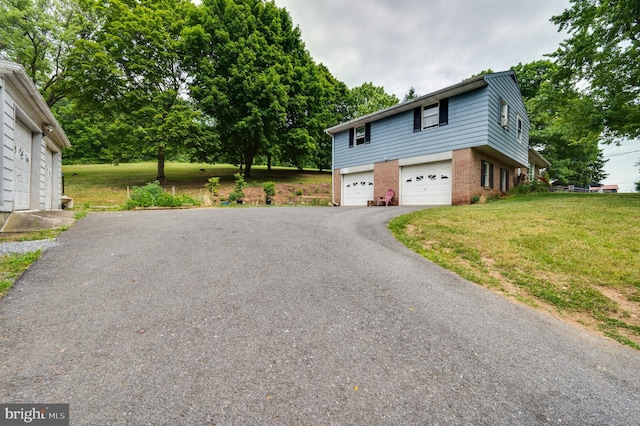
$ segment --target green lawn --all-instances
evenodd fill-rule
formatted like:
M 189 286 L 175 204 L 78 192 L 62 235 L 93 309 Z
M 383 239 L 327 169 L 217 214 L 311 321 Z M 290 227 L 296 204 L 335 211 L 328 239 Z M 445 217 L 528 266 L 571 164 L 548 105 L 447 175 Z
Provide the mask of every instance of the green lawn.
M 9 288 L 10 288 L 23 272 L 27 270 L 32 263 L 41 257 L 41 251 L 37 251 L 25 254 L 7 254 L 0 256 L 0 299 Z
M 533 306 L 547 310 L 568 320 L 601 330 L 604 334 L 640 350 L 640 214 L 640 194 L 562 194 L 546 193 L 526 196 L 514 196 L 488 204 L 428 209 L 398 218 L 391 222 L 390 228 L 399 240 L 422 255 L 470 280 Z
M 155 179 L 157 168 L 156 163 L 146 162 L 115 165 L 69 165 L 63 166 L 65 185 L 65 194 L 74 199 L 74 205 L 80 207 L 122 206 L 127 198 L 127 187 L 142 186 Z M 252 177 L 247 179 L 248 185 L 247 194 L 249 203 L 262 199 L 262 184 L 267 181 L 274 181 L 278 184 L 276 201 L 283 202 L 289 201 L 287 197 L 300 193 L 311 196 L 315 195 L 329 199 L 331 191 L 331 173 L 308 170 L 300 171 L 296 169 L 279 167 L 269 171 L 263 166 L 253 166 Z M 200 163 L 165 163 L 165 174 L 167 181 L 164 185 L 166 192 L 175 190 L 176 194 L 187 194 L 201 201 L 205 194 L 204 186 L 210 177 L 220 177 L 220 192 L 222 196 L 228 195 L 234 184 L 233 176 L 239 169 L 232 165 L 215 165 Z

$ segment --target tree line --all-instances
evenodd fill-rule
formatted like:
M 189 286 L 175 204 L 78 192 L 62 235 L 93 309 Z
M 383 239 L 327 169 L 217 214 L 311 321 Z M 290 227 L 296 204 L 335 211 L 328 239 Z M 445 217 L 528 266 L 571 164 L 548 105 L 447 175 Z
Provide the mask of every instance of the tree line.
M 250 177 L 252 164 L 329 168 L 331 163 L 331 140 L 323 130 L 334 125 L 398 103 L 399 99 L 370 82 L 351 89 L 334 77 L 325 65 L 314 62 L 288 12 L 266 0 L 204 0 L 197 5 L 188 0 L 0 0 L 0 56 L 23 65 L 69 136 L 73 146 L 65 152 L 65 162 L 124 162 L 154 159 L 158 164 L 157 178 L 163 181 L 165 160 L 224 162 L 242 165 L 245 175 Z M 598 142 L 640 137 L 639 3 L 634 0 L 571 0 L 571 7 L 550 19 L 570 36 L 547 59 L 514 66 L 532 123 L 530 142 L 550 160 L 549 177 L 563 183 L 582 184 L 602 179 L 604 162 Z M 415 98 L 418 94 L 411 88 L 403 100 Z
M 155 159 L 158 164 L 157 179 L 164 180 L 165 159 L 239 163 L 248 177 L 255 162 L 303 167 L 329 168 L 331 163 L 331 140 L 324 129 L 362 114 L 397 103 L 398 99 L 370 83 L 351 89 L 331 75 L 326 66 L 314 62 L 288 12 L 272 3 L 259 0 L 205 0 L 198 6 L 187 0 L 0 0 L 0 55 L 24 65 L 71 140 L 73 146 L 64 153 L 66 162 L 123 162 Z M 376 101 L 364 106 L 362 98 L 376 97 Z

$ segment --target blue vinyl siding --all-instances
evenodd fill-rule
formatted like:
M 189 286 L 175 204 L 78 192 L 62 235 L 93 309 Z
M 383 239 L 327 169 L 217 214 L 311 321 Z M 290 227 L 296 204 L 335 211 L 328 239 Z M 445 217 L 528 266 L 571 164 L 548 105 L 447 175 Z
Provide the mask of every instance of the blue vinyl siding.
M 394 160 L 487 145 L 520 162 L 527 165 L 528 151 L 528 133 L 529 123 L 519 90 L 515 82 L 509 75 L 498 74 L 488 80 L 489 86 L 450 98 L 448 124 L 443 126 L 428 128 L 418 132 L 413 131 L 413 110 L 407 111 L 371 123 L 371 136 L 370 143 L 349 148 L 349 132 L 345 131 L 334 135 L 334 168 L 342 168 L 381 162 L 387 160 Z M 509 130 L 504 130 L 499 123 L 499 111 L 500 97 L 505 98 L 510 106 Z M 517 142 L 517 114 L 523 119 L 523 142 Z
M 488 87 L 490 94 L 489 129 L 489 145 L 495 149 L 524 165 L 528 165 L 528 135 L 530 124 L 524 103 L 518 87 L 510 75 L 498 75 L 486 76 L 489 83 Z M 504 129 L 499 122 L 500 99 L 505 98 L 509 106 L 509 119 L 508 128 Z M 523 122 L 523 132 L 522 141 L 517 140 L 517 118 L 519 115 Z

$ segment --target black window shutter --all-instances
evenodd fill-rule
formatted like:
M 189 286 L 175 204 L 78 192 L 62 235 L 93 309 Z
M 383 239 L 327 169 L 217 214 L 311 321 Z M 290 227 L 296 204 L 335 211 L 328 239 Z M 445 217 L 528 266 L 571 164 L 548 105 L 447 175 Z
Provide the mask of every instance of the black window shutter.
M 365 144 L 367 144 L 371 142 L 371 123 L 366 123 L 365 126 Z
M 422 123 L 422 107 L 418 107 L 414 109 L 414 120 L 413 131 L 416 132 L 421 131 Z
M 484 185 L 485 179 L 485 161 L 483 160 L 481 160 L 481 175 L 480 180 L 481 186 L 486 186 Z
M 349 131 L 349 148 L 352 148 L 354 145 L 354 130 L 352 127 Z
M 448 110 L 449 100 L 450 99 L 446 98 L 439 101 L 439 124 L 440 126 L 449 124 L 448 123 Z
M 509 191 L 510 187 L 509 176 L 509 171 L 507 170 L 505 170 L 505 180 L 506 182 L 505 187 L 506 191 Z
M 501 126 L 502 124 L 502 110 L 503 98 L 501 97 L 499 98 L 498 111 L 498 122 Z

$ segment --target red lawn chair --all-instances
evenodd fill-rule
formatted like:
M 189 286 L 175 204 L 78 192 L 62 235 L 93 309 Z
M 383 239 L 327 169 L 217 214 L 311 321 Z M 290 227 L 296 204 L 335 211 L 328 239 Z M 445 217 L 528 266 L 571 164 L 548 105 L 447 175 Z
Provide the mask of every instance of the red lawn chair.
M 393 198 L 396 192 L 392 189 L 388 189 L 384 197 L 379 197 L 377 201 L 377 206 L 384 202 L 385 206 L 389 206 L 389 201 L 390 203 Z

